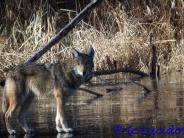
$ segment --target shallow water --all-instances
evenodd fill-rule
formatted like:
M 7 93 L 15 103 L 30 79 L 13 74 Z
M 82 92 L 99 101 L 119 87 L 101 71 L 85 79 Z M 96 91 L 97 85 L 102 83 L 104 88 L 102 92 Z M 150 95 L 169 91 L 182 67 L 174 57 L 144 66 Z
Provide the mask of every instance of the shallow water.
M 74 96 L 70 98 L 66 105 L 68 124 L 76 131 L 72 134 L 58 134 L 55 130 L 55 103 L 53 95 L 46 95 L 36 100 L 28 114 L 28 121 L 31 127 L 35 128 L 37 132 L 34 136 L 25 135 L 15 120 L 13 120 L 15 125 L 18 130 L 18 136 L 9 136 L 6 132 L 1 119 L 0 124 L 0 138 L 19 138 L 23 137 L 27 138 L 31 137 L 40 138 L 66 138 L 70 137 L 85 138 L 91 138 L 95 137 L 99 138 L 106 137 L 129 137 L 158 137 L 156 138 L 165 137 L 178 137 L 182 136 L 181 134 L 175 135 L 174 133 L 169 135 L 146 134 L 144 136 L 140 134 L 134 135 L 130 135 L 128 132 L 124 134 L 121 127 L 141 128 L 143 127 L 147 129 L 152 127 L 157 128 L 169 128 L 173 126 L 175 128 L 184 128 L 184 74 L 178 73 L 167 75 L 163 75 L 159 81 L 155 81 L 148 78 L 140 79 L 136 79 L 139 84 L 143 84 L 147 88 L 151 90 L 151 92 L 147 92 L 143 87 L 134 83 L 129 83 L 134 77 L 111 76 L 104 78 L 92 79 L 96 86 L 90 87 L 87 88 L 104 95 L 103 97 L 94 99 L 96 96 L 80 91 Z M 98 85 L 98 83 L 102 83 L 105 85 Z M 0 96 L 1 98 L 2 93 L 1 91 Z M 0 116 L 2 116 L 1 112 Z

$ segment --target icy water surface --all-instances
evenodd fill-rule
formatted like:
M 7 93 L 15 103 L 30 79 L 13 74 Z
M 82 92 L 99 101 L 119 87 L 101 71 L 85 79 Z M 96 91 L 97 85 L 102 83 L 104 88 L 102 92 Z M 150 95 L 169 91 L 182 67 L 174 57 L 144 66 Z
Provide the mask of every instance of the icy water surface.
M 80 91 L 74 96 L 70 98 L 66 105 L 67 114 L 67 118 L 70 127 L 74 128 L 75 132 L 72 134 L 58 134 L 55 130 L 55 102 L 52 94 L 43 96 L 36 100 L 28 114 L 28 121 L 31 127 L 35 128 L 38 133 L 33 136 L 25 135 L 17 123 L 14 124 L 18 130 L 18 136 L 9 136 L 6 132 L 1 119 L 0 122 L 0 138 L 19 138 L 23 137 L 27 138 L 31 137 L 36 138 L 67 138 L 71 137 L 82 138 L 97 138 L 130 137 L 155 137 L 159 138 L 164 137 L 181 137 L 184 135 L 174 133 L 157 135 L 149 134 L 142 135 L 140 134 L 131 134 L 126 131 L 126 134 L 122 132 L 122 128 L 137 128 L 141 129 L 145 127 L 146 131 L 149 128 L 166 128 L 174 127 L 174 129 L 179 128 L 184 128 L 184 74 L 179 73 L 175 73 L 170 75 L 163 75 L 159 82 L 148 79 L 150 78 L 139 79 L 134 83 L 130 82 L 130 78 L 125 79 L 121 77 L 112 76 L 105 78 L 98 78 L 93 80 L 94 83 L 103 83 L 106 85 L 98 85 L 87 88 L 104 95 L 103 97 L 94 99 L 96 96 Z M 140 84 L 144 85 L 148 89 L 152 92 L 147 92 Z M 1 102 L 2 92 L 0 92 L 0 100 Z M 117 83 L 116 85 L 112 85 L 112 83 Z M 2 112 L 0 112 L 0 116 L 2 117 Z

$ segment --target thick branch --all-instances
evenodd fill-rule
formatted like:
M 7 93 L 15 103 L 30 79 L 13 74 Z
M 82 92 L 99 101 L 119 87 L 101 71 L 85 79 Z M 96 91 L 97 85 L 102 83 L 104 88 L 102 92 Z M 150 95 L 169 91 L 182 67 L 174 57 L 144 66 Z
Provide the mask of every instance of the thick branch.
M 49 50 L 51 49 L 51 47 L 58 43 L 64 36 L 76 26 L 76 24 L 80 22 L 88 13 L 89 12 L 94 9 L 96 5 L 103 1 L 104 0 L 94 0 L 86 6 L 72 21 L 61 30 L 60 30 L 58 34 L 52 38 L 49 42 L 44 45 L 43 46 L 40 50 L 34 53 L 32 57 L 29 58 L 26 62 L 26 64 L 29 63 L 37 61 L 41 56 Z
M 110 70 L 95 71 L 94 72 L 94 76 L 104 75 L 108 75 L 122 72 L 123 74 L 123 72 L 127 73 L 131 73 L 139 75 L 143 77 L 145 77 L 149 76 L 149 75 L 143 72 L 129 67 L 125 67 L 125 68 L 114 69 Z
M 149 35 L 151 50 L 151 62 L 150 67 L 151 73 L 150 71 L 150 76 L 154 79 L 158 77 L 160 77 L 160 67 L 158 63 L 157 50 L 157 48 L 154 41 L 153 40 L 153 36 L 151 32 Z

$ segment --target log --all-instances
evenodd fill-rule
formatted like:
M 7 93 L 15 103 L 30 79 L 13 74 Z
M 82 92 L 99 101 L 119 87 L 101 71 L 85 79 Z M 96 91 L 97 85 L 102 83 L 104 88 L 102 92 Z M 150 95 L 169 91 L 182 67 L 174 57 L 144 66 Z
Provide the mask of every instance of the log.
M 77 24 L 88 14 L 88 12 L 92 11 L 97 5 L 98 4 L 102 2 L 104 0 L 94 0 L 86 6 L 74 19 L 62 29 L 47 43 L 39 50 L 32 55 L 25 63 L 28 64 L 36 61 L 45 53 L 49 50 L 56 44 L 65 36 L 69 33 L 68 32 L 72 30 L 76 25 Z
M 124 72 L 127 73 L 131 73 L 139 75 L 142 77 L 146 77 L 149 76 L 149 75 L 141 71 L 128 67 L 125 67 L 123 68 L 116 69 L 108 70 L 94 71 L 94 76 L 105 75 L 110 75 L 111 74 L 123 72 L 122 73 Z

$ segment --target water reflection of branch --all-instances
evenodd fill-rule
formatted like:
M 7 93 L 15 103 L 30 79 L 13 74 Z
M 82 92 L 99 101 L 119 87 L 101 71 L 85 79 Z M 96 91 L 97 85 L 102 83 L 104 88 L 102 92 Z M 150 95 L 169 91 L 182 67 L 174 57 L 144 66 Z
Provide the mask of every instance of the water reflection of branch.
M 124 84 L 128 84 L 132 83 L 139 86 L 140 87 L 142 87 L 145 92 L 143 97 L 141 98 L 144 98 L 148 96 L 151 91 L 151 90 L 146 87 L 146 86 L 142 84 L 137 81 L 129 80 L 131 81 L 122 81 L 116 82 L 118 81 L 113 82 L 112 83 L 113 79 L 109 80 L 103 80 L 102 78 L 98 77 L 97 78 L 102 82 L 100 83 L 96 83 L 90 82 L 90 84 L 88 84 L 88 88 L 90 85 L 91 87 L 98 86 L 108 86 L 110 85 L 114 87 L 110 88 L 106 88 L 107 93 L 112 93 L 122 90 L 122 88 L 121 87 L 117 87 L 117 85 Z M 95 92 L 91 90 L 82 88 L 82 89 L 80 87 L 80 89 L 85 91 L 91 93 L 89 94 L 93 94 L 97 96 L 87 101 L 88 104 L 90 104 L 94 101 L 100 98 L 101 96 L 102 98 L 102 95 Z
M 113 92 L 117 91 L 115 92 L 122 90 L 124 88 L 120 87 L 115 86 L 117 87 L 107 88 L 106 89 L 107 93 Z
M 26 134 L 25 133 L 24 138 L 32 138 L 36 135 L 34 134 Z
M 102 97 L 103 95 L 94 91 L 81 87 L 78 89 L 86 92 L 97 96 L 98 97 Z
M 149 89 L 144 85 L 136 81 L 120 81 L 115 83 L 111 82 L 108 81 L 108 82 L 104 80 L 104 81 L 101 82 L 103 83 L 92 83 L 91 81 L 90 85 L 93 86 L 97 86 L 95 87 L 100 86 L 105 86 L 114 85 L 127 84 L 132 83 L 137 85 L 141 87 L 148 93 L 149 93 L 152 91 Z
M 135 81 L 133 81 L 131 82 L 137 85 L 142 87 L 145 91 L 149 93 L 150 92 L 152 91 L 149 89 L 144 85 Z
M 97 96 L 93 98 L 86 101 L 86 102 L 89 106 L 91 104 L 98 99 L 102 98 L 102 96 Z

